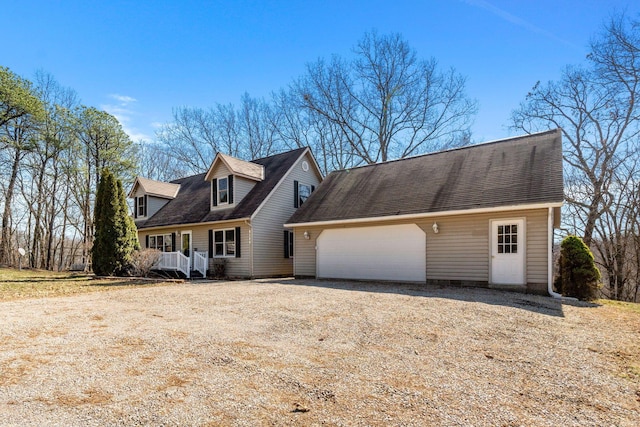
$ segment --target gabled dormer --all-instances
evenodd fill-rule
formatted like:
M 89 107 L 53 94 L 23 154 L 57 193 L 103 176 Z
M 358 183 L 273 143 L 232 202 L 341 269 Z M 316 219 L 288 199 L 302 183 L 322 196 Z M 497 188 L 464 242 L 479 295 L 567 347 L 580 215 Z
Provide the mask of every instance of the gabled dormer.
M 205 181 L 210 181 L 210 210 L 225 209 L 236 206 L 249 192 L 256 184 L 264 179 L 264 166 L 255 163 L 244 161 L 218 152 L 205 177 Z
M 180 189 L 180 185 L 176 184 L 157 181 L 141 177 L 137 177 L 129 194 L 128 197 L 133 199 L 133 214 L 136 221 L 141 220 L 145 220 L 153 215 L 168 202 L 176 197 Z

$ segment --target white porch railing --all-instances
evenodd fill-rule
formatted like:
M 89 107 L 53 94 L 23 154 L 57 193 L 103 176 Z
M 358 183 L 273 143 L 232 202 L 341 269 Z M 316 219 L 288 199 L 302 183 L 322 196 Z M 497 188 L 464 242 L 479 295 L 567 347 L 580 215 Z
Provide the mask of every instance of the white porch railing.
M 165 270 L 180 271 L 188 278 L 190 278 L 191 267 L 190 269 L 191 259 L 180 252 L 162 252 L 158 260 L 154 266 L 154 269 Z M 208 251 L 203 252 L 193 252 L 193 270 L 200 272 L 205 278 L 208 266 Z
M 155 266 L 156 269 L 165 270 L 176 270 L 182 272 L 188 278 L 190 278 L 190 259 L 184 255 L 180 252 L 161 252 L 159 259 Z
M 194 252 L 193 269 L 201 273 L 203 277 L 206 277 L 206 273 L 208 265 L 208 251 L 203 252 Z

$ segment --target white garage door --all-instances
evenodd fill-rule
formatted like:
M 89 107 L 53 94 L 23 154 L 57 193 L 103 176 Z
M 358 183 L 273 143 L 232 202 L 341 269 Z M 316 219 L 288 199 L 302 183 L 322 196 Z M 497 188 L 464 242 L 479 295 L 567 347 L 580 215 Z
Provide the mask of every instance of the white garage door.
M 317 240 L 317 277 L 322 278 L 334 278 L 426 282 L 426 236 L 423 230 L 414 224 L 402 225 L 337 229 L 323 230 Z

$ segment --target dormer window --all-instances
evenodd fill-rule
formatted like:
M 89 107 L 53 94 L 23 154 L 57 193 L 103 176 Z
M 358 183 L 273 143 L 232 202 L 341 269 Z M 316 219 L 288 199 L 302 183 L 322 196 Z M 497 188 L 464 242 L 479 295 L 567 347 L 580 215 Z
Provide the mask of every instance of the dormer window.
M 228 202 L 228 178 L 221 178 L 219 179 L 218 180 L 218 199 L 220 204 L 227 204 Z
M 234 203 L 233 185 L 234 181 L 233 179 L 233 175 L 228 175 L 228 176 L 215 179 L 212 180 L 211 185 L 211 208 L 221 205 L 230 205 Z
M 136 197 L 134 199 L 134 205 L 133 210 L 134 218 L 146 217 L 147 215 L 147 195 Z
M 140 217 L 146 216 L 145 215 L 145 206 L 144 201 L 145 203 L 145 198 L 143 197 L 137 197 L 137 208 L 136 206 L 137 212 L 137 216 Z

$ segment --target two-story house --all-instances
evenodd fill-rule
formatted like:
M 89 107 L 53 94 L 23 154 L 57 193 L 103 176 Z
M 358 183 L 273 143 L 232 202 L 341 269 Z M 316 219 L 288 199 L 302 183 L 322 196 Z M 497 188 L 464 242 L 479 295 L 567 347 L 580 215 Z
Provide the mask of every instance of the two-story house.
M 156 249 L 162 252 L 158 268 L 183 272 L 187 277 L 195 270 L 204 275 L 211 270 L 216 262 L 225 262 L 226 275 L 234 277 L 267 277 L 293 275 L 293 235 L 282 226 L 306 200 L 322 180 L 322 175 L 312 154 L 307 147 L 247 162 L 218 152 L 207 172 L 166 183 L 140 177 L 136 179 L 129 195 L 134 201 L 134 215 L 141 247 Z

